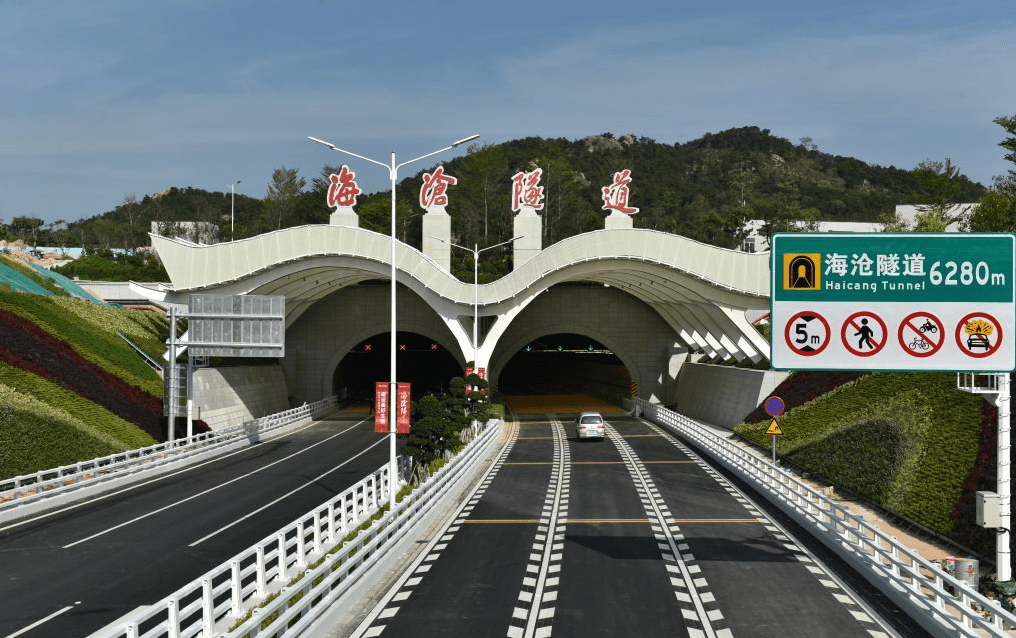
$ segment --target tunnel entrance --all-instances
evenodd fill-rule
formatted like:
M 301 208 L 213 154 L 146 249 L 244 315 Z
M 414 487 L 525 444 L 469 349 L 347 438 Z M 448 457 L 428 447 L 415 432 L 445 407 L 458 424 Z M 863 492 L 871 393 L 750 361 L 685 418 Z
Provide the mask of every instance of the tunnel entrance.
M 614 403 L 630 395 L 631 376 L 619 358 L 597 341 L 578 334 L 551 334 L 532 341 L 515 354 L 505 365 L 498 376 L 498 392 L 509 395 L 556 394 L 584 394 Z
M 431 393 L 437 394 L 447 392 L 449 380 L 464 373 L 455 357 L 434 340 L 416 333 L 398 332 L 396 346 L 397 381 L 411 383 L 413 401 Z M 389 333 L 385 332 L 359 342 L 340 362 L 333 375 L 333 393 L 338 396 L 345 396 L 351 401 L 369 404 L 373 401 L 375 383 L 390 381 L 390 344 Z

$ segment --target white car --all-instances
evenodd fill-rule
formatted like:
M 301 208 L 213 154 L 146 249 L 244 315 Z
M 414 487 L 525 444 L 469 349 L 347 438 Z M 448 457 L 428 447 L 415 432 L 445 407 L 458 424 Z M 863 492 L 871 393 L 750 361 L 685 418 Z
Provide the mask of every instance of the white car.
M 575 430 L 577 439 L 593 438 L 604 439 L 606 431 L 605 428 L 606 424 L 599 412 L 582 412 L 575 421 Z

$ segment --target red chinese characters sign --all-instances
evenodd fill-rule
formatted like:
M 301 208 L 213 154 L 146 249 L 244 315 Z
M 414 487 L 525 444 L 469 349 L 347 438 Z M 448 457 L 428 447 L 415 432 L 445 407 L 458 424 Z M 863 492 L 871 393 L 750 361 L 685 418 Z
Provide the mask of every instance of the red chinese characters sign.
M 612 185 L 602 188 L 602 196 L 604 203 L 603 210 L 612 210 L 631 215 L 637 213 L 639 209 L 628 205 L 629 191 L 628 185 L 631 181 L 631 171 L 628 169 L 614 173 Z
M 448 197 L 446 193 L 447 186 L 457 184 L 457 178 L 450 175 L 445 174 L 443 166 L 438 166 L 432 174 L 423 173 L 423 185 L 420 192 L 420 205 L 425 209 L 438 206 L 446 206 L 448 203 Z
M 410 420 L 411 384 L 407 383 L 397 383 L 397 410 L 396 431 L 399 433 L 409 433 L 410 429 Z
M 376 382 L 375 387 L 375 432 L 381 433 L 385 433 L 389 431 L 389 422 L 388 418 L 389 402 L 389 384 L 386 382 Z
M 328 177 L 331 183 L 327 192 L 327 203 L 329 207 L 350 207 L 355 206 L 357 196 L 362 192 L 358 187 L 355 180 L 355 173 L 349 170 L 348 166 L 343 165 L 339 174 L 332 174 Z
M 375 382 L 375 433 L 390 433 L 389 382 Z M 396 433 L 408 433 L 410 429 L 411 395 L 411 383 L 397 383 L 396 388 Z
M 513 185 L 512 210 L 518 213 L 524 206 L 535 210 L 542 210 L 544 193 L 543 187 L 539 185 L 543 169 L 538 168 L 531 172 L 519 172 L 512 177 Z

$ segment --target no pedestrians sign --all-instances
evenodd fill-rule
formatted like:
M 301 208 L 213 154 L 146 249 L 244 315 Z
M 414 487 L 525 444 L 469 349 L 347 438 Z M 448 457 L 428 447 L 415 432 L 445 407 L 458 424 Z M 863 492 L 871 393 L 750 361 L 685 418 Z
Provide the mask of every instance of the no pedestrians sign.
M 1016 235 L 1003 233 L 777 233 L 772 238 L 771 284 L 772 366 L 778 369 L 987 371 L 1004 372 L 1016 369 L 1016 336 L 1012 327 L 1016 321 L 1016 270 Z

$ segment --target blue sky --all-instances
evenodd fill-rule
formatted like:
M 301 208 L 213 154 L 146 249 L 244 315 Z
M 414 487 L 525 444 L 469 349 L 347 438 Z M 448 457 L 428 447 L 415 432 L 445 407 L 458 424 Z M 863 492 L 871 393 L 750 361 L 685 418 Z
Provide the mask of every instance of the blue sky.
M 173 186 L 225 191 L 238 179 L 237 193 L 263 198 L 275 167 L 297 167 L 308 182 L 326 164 L 349 163 L 366 192 L 387 188 L 387 171 L 307 141 L 310 135 L 386 163 L 395 149 L 398 161 L 419 156 L 477 132 L 490 144 L 531 136 L 577 138 L 607 132 L 649 137 L 664 143 L 680 143 L 729 128 L 756 125 L 795 142 L 807 136 L 824 151 L 879 165 L 911 169 L 923 160 L 951 158 L 964 174 L 986 185 L 1011 167 L 998 145 L 1006 133 L 991 119 L 1016 113 L 1016 5 L 1009 0 L 857 2 L 695 2 L 652 0 L 520 3 L 416 2 L 150 0 L 0 0 L 0 219 L 31 215 L 49 222 L 91 217 L 116 207 L 129 192 L 141 197 Z M 464 152 L 459 150 L 403 168 L 400 178 Z

